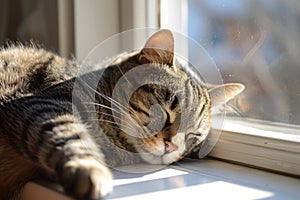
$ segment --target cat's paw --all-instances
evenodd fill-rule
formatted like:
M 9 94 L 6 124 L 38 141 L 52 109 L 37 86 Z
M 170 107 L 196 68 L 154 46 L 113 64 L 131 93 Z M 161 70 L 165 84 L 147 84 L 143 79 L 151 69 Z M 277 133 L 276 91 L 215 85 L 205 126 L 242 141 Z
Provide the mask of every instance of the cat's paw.
M 110 171 L 106 166 L 91 158 L 92 159 L 77 159 L 71 160 L 65 163 L 64 167 L 63 167 L 60 179 L 61 185 L 63 186 L 66 193 L 78 199 L 92 200 L 101 199 L 105 197 L 112 192 L 112 175 Z

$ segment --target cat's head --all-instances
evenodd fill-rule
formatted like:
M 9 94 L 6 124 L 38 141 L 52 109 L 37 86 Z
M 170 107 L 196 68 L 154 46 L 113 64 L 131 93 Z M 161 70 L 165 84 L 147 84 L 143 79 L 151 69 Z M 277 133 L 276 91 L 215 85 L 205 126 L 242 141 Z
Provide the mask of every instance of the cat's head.
M 198 146 L 204 141 L 209 133 L 212 107 L 225 103 L 233 98 L 243 90 L 244 86 L 238 83 L 213 86 L 207 86 L 194 80 L 174 61 L 174 41 L 172 33 L 167 30 L 160 30 L 148 39 L 143 49 L 135 55 L 133 59 L 129 59 L 134 68 L 131 69 L 135 72 L 130 74 L 130 69 L 125 75 L 124 81 L 119 90 L 116 90 L 115 95 L 124 96 L 123 100 L 117 97 L 118 101 L 124 105 L 125 99 L 128 108 L 121 108 L 120 112 L 129 111 L 130 117 L 124 115 L 120 115 L 124 136 L 135 148 L 145 161 L 155 164 L 168 164 L 179 160 Z M 132 89 L 132 93 L 124 94 L 124 91 Z

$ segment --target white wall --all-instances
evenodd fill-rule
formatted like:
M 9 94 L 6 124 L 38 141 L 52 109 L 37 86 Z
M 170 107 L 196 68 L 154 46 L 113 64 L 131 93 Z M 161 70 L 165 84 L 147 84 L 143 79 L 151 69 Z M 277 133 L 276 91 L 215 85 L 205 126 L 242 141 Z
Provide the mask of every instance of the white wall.
M 106 39 L 110 36 L 119 32 L 120 23 L 119 22 L 119 0 L 91 0 L 87 1 L 79 0 L 74 0 L 74 11 L 75 45 L 75 53 L 78 60 L 83 60 L 88 53 L 98 44 Z

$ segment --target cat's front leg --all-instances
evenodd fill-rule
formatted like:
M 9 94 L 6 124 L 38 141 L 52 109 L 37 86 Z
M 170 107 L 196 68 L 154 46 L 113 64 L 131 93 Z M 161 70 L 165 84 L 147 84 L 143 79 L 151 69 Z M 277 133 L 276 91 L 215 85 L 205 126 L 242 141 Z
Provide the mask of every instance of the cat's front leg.
M 6 137 L 11 146 L 16 149 L 21 156 L 31 161 L 44 170 L 49 175 L 56 177 L 58 181 L 64 188 L 66 193 L 78 199 L 100 199 L 108 195 L 112 190 L 112 175 L 109 169 L 106 167 L 102 153 L 92 139 L 86 126 L 77 118 L 72 114 L 72 104 L 67 101 L 59 101 L 41 97 L 28 97 L 23 99 L 8 103 L 5 107 L 1 107 L 0 117 L 1 117 L 0 127 L 1 131 Z M 23 165 L 20 162 L 15 164 Z
M 101 164 L 93 158 L 87 158 L 83 159 L 74 159 L 67 162 L 64 166 L 63 172 L 61 175 L 61 183 L 66 191 L 68 193 L 76 197 L 84 199 L 99 199 L 106 196 L 112 192 L 112 183 L 111 185 L 112 176 L 110 172 L 106 167 L 106 166 Z
M 70 159 L 57 168 L 59 169 L 58 175 L 60 184 L 63 186 L 66 193 L 74 197 L 82 199 L 100 199 L 106 196 L 111 193 L 112 189 L 112 185 L 111 183 L 112 177 L 111 173 L 107 167 L 103 164 L 93 157 L 89 156 L 82 158 L 74 158 Z
M 88 134 L 83 134 L 83 128 L 79 128 L 82 130 L 78 133 L 81 135 L 80 139 L 65 144 L 62 151 L 56 151 L 57 156 L 54 156 L 53 163 L 60 183 L 64 188 L 65 192 L 78 199 L 100 199 L 106 196 L 111 193 L 112 189 L 112 175 L 109 169 L 104 162 L 103 156 Z M 79 124 L 73 124 L 78 127 L 75 127 L 78 129 Z

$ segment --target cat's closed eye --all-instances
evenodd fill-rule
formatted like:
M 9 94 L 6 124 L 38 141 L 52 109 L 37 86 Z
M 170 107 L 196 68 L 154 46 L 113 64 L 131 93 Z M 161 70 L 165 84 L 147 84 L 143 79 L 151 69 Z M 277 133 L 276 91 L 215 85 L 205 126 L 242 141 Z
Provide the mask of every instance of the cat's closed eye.
M 191 135 L 192 136 L 201 136 L 203 135 L 199 132 L 191 132 L 187 133 L 187 136 Z

